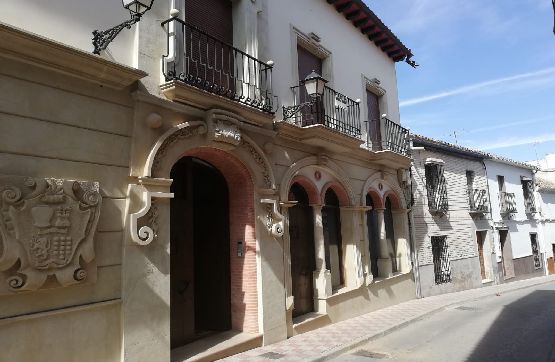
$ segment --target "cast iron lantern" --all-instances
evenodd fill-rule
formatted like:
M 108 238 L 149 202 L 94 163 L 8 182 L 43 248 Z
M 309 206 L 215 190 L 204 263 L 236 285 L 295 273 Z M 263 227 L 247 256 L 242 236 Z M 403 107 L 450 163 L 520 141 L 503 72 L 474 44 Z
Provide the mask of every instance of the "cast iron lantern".
M 305 87 L 307 93 L 311 100 L 300 104 L 287 107 L 285 105 L 283 108 L 283 113 L 284 121 L 294 116 L 302 109 L 307 107 L 311 107 L 315 105 L 323 94 L 324 92 L 325 85 L 328 81 L 320 75 L 313 70 L 304 80 L 300 82 L 300 85 Z
M 312 98 L 320 98 L 323 94 L 325 85 L 328 81 L 314 71 L 305 78 L 303 83 L 308 95 Z
M 140 21 L 141 17 L 149 10 L 151 9 L 154 0 L 122 0 L 122 6 L 130 12 L 130 19 L 105 31 L 93 30 L 93 38 L 92 42 L 94 47 L 93 54 L 100 54 L 100 51 L 105 50 L 108 46 L 123 29 L 124 28 L 130 29 L 132 25 Z
M 136 0 L 122 0 L 123 7 L 131 12 L 131 16 L 142 16 L 146 11 L 150 10 L 152 6 L 153 0 L 144 0 L 140 1 Z

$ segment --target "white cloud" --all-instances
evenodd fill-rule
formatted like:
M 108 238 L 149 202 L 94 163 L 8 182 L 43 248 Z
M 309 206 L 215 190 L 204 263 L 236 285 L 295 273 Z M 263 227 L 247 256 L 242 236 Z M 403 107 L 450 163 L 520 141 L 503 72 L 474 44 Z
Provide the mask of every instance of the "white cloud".
M 521 87 L 528 87 L 531 85 L 527 83 L 522 83 L 522 85 L 512 82 L 519 81 L 529 81 L 535 78 L 534 80 L 542 84 L 550 83 L 544 78 L 539 77 L 550 75 L 555 76 L 555 67 L 551 67 L 533 72 L 524 73 L 516 75 L 487 81 L 469 85 L 449 90 L 426 96 L 409 99 L 400 101 L 400 107 L 404 107 L 428 102 L 452 96 L 470 93 L 483 90 L 490 90 L 494 87 L 500 85 L 513 83 L 511 87 L 513 89 L 521 89 Z
M 489 143 L 484 144 L 474 147 L 480 149 L 484 150 L 488 150 L 506 148 L 517 146 L 525 145 L 555 141 L 555 133 L 549 133 L 535 136 L 525 137 L 513 137 L 507 138 Z

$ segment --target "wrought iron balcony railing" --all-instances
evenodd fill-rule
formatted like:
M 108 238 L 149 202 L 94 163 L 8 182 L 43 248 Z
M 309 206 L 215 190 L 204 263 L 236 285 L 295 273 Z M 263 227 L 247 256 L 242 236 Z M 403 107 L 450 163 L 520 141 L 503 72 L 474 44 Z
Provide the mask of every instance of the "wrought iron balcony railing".
M 501 192 L 500 195 L 500 212 L 505 215 L 518 212 L 517 211 L 515 193 Z
M 410 140 L 409 130 L 386 118 L 382 118 L 382 120 L 373 120 L 366 122 L 367 126 L 367 147 L 375 151 L 388 150 L 405 156 L 408 155 Z M 382 137 L 382 123 L 383 125 L 383 131 L 384 135 Z
M 444 178 L 442 177 L 440 182 L 438 183 L 436 187 L 433 187 L 431 183 L 427 185 L 428 206 L 431 213 L 443 213 L 447 212 L 449 207 L 448 205 L 447 186 Z
M 167 33 L 167 54 L 162 57 L 162 70 L 166 81 L 176 80 L 218 95 L 269 113 L 274 113 L 277 106 L 276 98 L 272 92 L 272 62 L 265 63 L 236 48 L 177 18 L 171 18 L 161 23 Z
M 360 108 L 359 103 L 327 86 L 324 89 L 323 95 L 310 106 L 302 109 L 294 114 L 286 115 L 284 113 L 284 118 L 288 118 L 290 122 L 302 127 L 319 124 L 342 133 L 353 137 L 360 138 L 361 134 L 360 123 Z M 295 104 L 300 105 L 311 100 L 304 86 L 295 86 L 291 88 L 294 94 Z
M 471 212 L 476 212 L 485 213 L 489 211 L 487 193 L 486 189 L 469 189 L 469 207 Z
M 398 124 L 393 122 L 386 118 L 383 118 L 385 135 L 384 144 L 384 148 L 393 152 L 403 155 L 407 155 L 409 150 L 409 130 L 403 127 Z

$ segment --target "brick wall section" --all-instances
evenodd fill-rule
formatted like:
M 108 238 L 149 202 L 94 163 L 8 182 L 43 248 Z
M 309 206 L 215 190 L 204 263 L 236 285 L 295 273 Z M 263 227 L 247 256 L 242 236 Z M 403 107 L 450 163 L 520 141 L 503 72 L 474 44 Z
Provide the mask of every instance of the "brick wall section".
M 420 265 L 434 264 L 430 240 L 431 236 L 447 235 L 450 260 L 478 257 L 478 251 L 475 232 L 475 224 L 469 212 L 466 172 L 468 170 L 475 172 L 473 188 L 487 190 L 487 182 L 482 162 L 428 150 L 414 152 L 413 181 L 413 190 L 415 198 L 414 213 L 414 227 L 418 257 Z M 425 179 L 425 161 L 427 157 L 444 160 L 444 174 L 447 184 L 449 211 L 445 216 L 433 216 L 429 213 Z
M 257 267 L 256 258 L 255 218 L 254 201 L 254 188 L 252 179 L 248 170 L 238 159 L 226 152 L 212 148 L 204 147 L 188 151 L 184 156 L 193 156 L 210 163 L 222 173 L 227 182 L 229 191 L 230 223 L 230 254 L 231 297 L 232 329 L 247 332 L 258 333 Z M 245 250 L 244 257 L 237 257 L 237 244 L 238 240 L 243 240 Z

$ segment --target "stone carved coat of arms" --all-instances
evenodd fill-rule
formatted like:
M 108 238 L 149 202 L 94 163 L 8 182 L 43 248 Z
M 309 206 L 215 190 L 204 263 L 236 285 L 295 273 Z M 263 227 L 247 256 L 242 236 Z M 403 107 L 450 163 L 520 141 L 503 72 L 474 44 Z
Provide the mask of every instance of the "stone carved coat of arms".
M 98 183 L 94 182 L 53 179 L 39 179 L 16 176 L 0 176 L 0 270 L 7 274 L 8 289 L 12 291 L 22 291 L 35 290 L 43 286 L 49 276 L 53 274 L 60 285 L 65 286 L 81 282 L 87 278 L 87 272 L 82 263 L 90 263 L 94 258 L 93 238 L 99 216 L 101 201 Z

